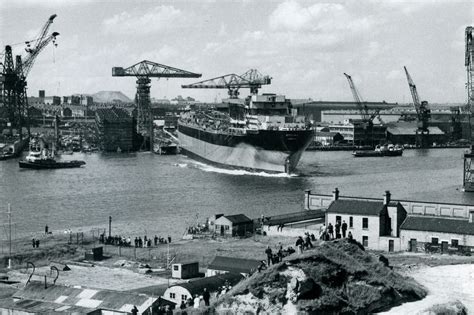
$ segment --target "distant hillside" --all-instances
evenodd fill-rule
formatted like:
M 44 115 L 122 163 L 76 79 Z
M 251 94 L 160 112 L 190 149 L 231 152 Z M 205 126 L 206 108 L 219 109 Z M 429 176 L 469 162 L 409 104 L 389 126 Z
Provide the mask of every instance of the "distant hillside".
M 115 99 L 116 100 L 120 100 L 122 102 L 128 103 L 133 102 L 132 100 L 120 91 L 101 91 L 91 95 L 93 98 L 95 102 L 104 103 L 113 103 Z

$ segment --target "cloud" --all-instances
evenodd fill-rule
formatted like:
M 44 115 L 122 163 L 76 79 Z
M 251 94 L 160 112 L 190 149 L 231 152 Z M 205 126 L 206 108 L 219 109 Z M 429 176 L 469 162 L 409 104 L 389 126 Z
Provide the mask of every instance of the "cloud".
M 75 5 L 83 5 L 88 4 L 94 2 L 94 0 L 16 0 L 14 1 L 6 1 L 7 3 L 0 3 L 0 9 L 3 6 L 7 7 L 22 8 L 40 7 L 49 8 L 55 8 L 68 6 Z
M 166 29 L 177 29 L 183 22 L 188 20 L 184 18 L 184 15 L 182 11 L 172 6 L 166 5 L 155 6 L 151 11 L 144 14 L 140 14 L 136 12 L 132 14 L 125 11 L 110 18 L 105 19 L 102 24 L 106 33 L 127 34 L 131 34 L 135 35 L 140 34 L 147 34 L 157 32 Z

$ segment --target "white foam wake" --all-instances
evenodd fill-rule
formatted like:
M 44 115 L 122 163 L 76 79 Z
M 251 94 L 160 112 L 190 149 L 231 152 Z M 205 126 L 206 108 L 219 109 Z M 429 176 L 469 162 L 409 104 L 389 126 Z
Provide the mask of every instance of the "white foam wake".
M 233 169 L 228 169 L 220 168 L 203 163 L 195 161 L 188 163 L 197 168 L 206 172 L 211 172 L 224 174 L 231 175 L 236 175 L 241 176 L 246 175 L 251 176 L 270 177 L 281 178 L 285 178 L 298 177 L 298 174 L 274 173 L 267 173 L 263 171 L 254 172 L 245 170 Z

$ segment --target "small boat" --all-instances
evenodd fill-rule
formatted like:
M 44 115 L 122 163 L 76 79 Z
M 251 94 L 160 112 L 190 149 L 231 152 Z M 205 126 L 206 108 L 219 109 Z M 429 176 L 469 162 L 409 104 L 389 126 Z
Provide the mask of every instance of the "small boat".
M 398 145 L 388 144 L 390 145 L 382 145 L 384 146 L 377 145 L 374 151 L 355 151 L 352 153 L 354 157 L 374 157 L 395 156 L 401 156 L 403 153 L 403 147 Z
M 39 151 L 30 151 L 27 157 L 23 160 L 19 161 L 19 168 L 40 169 L 49 169 L 72 168 L 76 168 L 86 164 L 84 161 L 79 160 L 61 161 L 56 161 L 50 154 L 49 156 L 44 148 L 43 150 Z

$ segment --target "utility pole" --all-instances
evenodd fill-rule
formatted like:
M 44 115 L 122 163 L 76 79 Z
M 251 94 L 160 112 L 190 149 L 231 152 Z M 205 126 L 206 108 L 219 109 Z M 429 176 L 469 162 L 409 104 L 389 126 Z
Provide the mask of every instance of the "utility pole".
M 111 230 L 112 216 L 109 216 L 109 240 L 111 237 Z
M 8 205 L 8 210 L 7 210 L 9 225 L 9 254 L 8 265 L 8 269 L 11 269 L 12 265 L 11 266 L 12 250 L 12 245 L 11 228 L 11 206 L 9 202 Z

